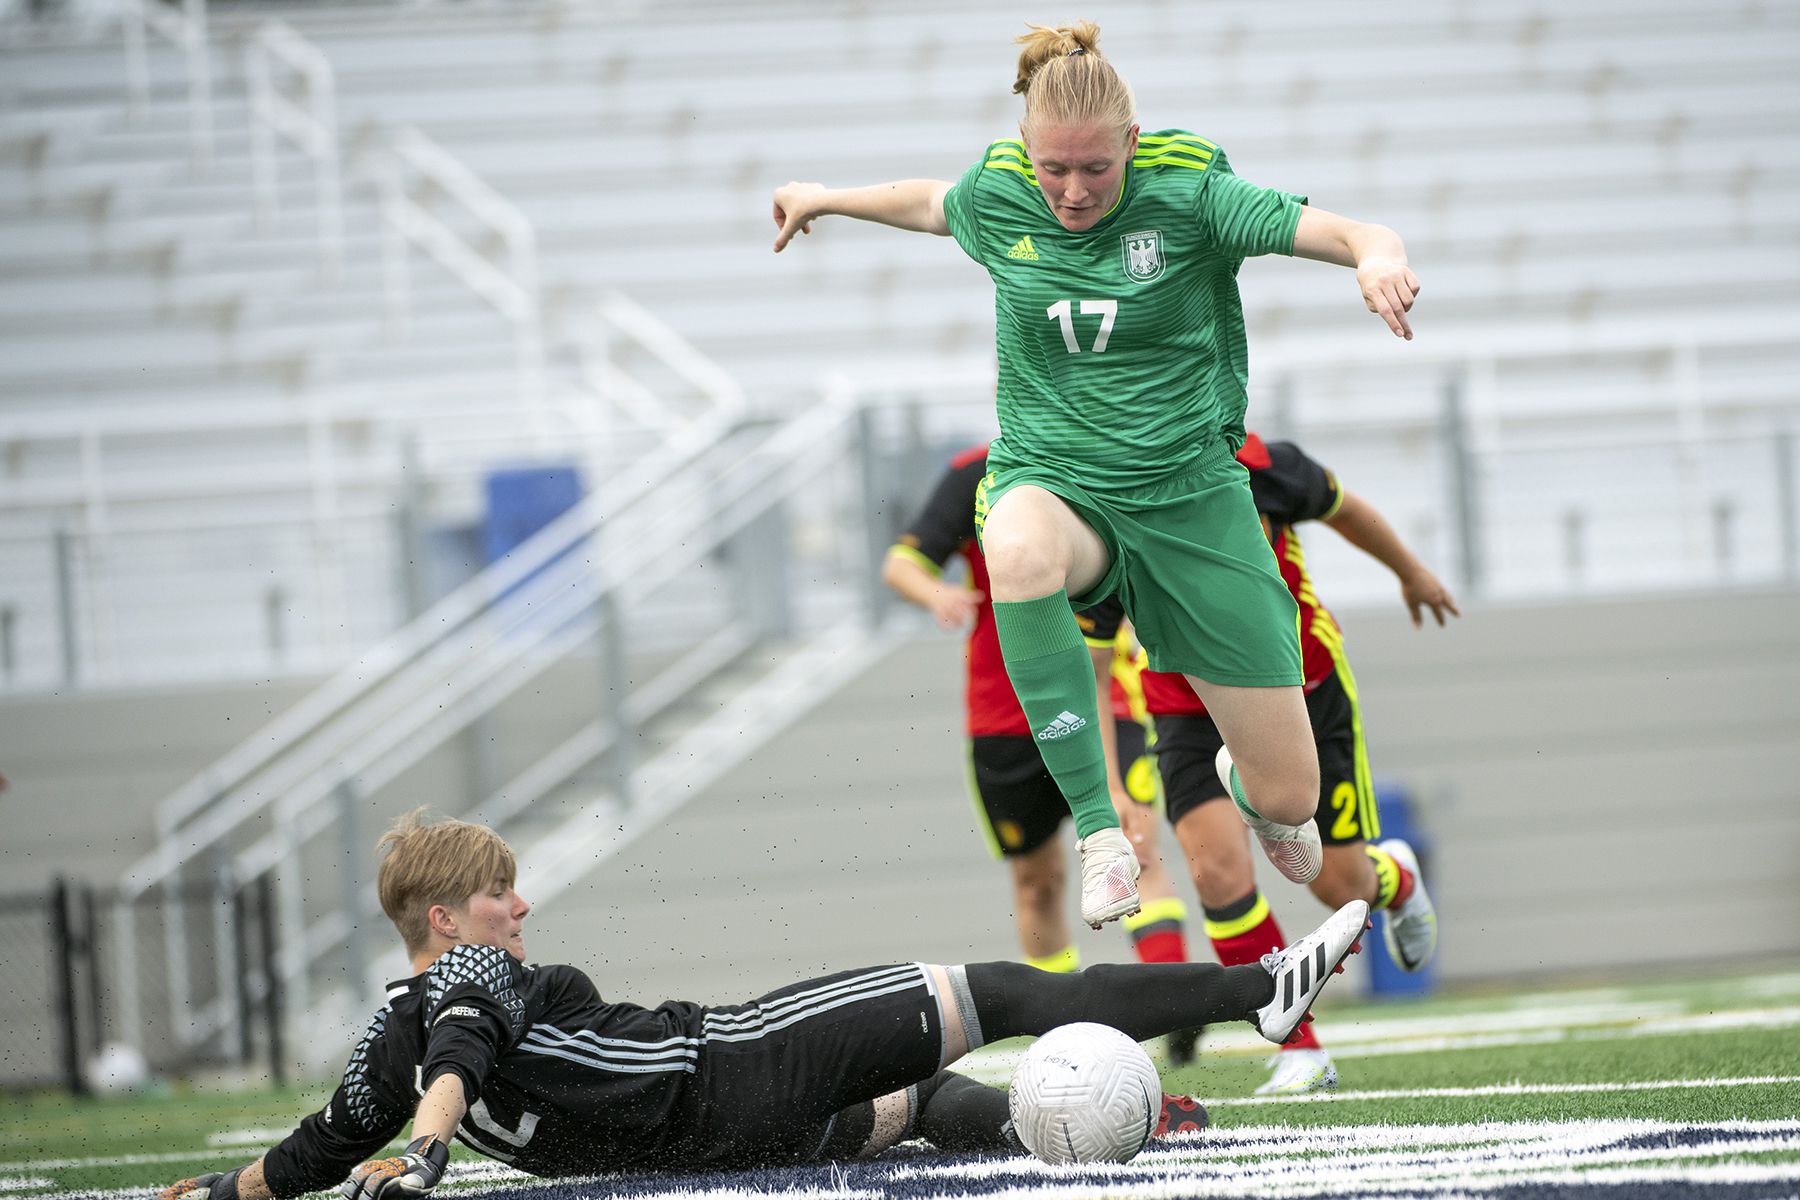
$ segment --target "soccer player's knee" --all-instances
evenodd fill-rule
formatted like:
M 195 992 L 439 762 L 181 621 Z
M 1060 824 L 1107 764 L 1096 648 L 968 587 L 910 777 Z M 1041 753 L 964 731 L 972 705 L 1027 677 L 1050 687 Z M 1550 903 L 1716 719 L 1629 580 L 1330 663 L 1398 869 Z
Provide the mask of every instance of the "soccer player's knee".
M 1019 881 L 1017 889 L 1018 900 L 1021 908 L 1032 912 L 1045 913 L 1061 909 L 1062 882 L 1043 879 Z
M 1025 909 L 1042 912 L 1060 909 L 1066 880 L 1066 869 L 1060 855 L 1052 856 L 1033 853 L 1013 859 L 1015 885 L 1019 903 Z
M 1062 589 L 1066 584 L 1069 564 L 1051 539 L 1026 537 L 1022 531 L 1003 531 L 993 530 L 984 537 L 982 545 L 990 578 L 998 599 L 1003 591 L 1008 599 L 1033 599 Z
M 1262 816 L 1287 825 L 1299 825 L 1314 817 L 1319 803 L 1319 782 L 1316 764 L 1296 765 L 1255 780 L 1254 785 L 1246 780 L 1249 801 L 1254 809 Z

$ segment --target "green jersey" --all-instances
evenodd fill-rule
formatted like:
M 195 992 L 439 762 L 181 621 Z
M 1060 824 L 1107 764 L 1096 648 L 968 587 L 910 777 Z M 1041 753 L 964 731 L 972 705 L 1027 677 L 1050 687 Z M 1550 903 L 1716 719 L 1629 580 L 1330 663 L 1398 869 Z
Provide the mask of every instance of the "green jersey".
M 1173 475 L 1222 439 L 1242 444 L 1247 376 L 1247 348 L 1236 275 L 1245 256 L 1290 252 L 1304 197 L 1257 187 L 1231 174 L 1224 152 L 1209 141 L 1177 129 L 1141 136 L 1116 206 L 1088 231 L 1066 231 L 1048 207 L 1021 141 L 999 140 L 950 190 L 943 203 L 950 231 L 965 251 L 988 270 L 996 286 L 998 377 L 997 406 L 1002 436 L 989 450 L 995 468 L 1029 465 L 1053 468 L 1093 491 L 1131 488 Z

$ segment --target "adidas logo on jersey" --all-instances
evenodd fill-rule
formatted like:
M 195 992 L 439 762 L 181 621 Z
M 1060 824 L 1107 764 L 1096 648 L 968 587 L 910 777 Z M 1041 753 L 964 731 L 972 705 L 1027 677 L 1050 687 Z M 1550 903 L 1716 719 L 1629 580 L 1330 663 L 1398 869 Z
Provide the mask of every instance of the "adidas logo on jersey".
M 1017 260 L 1028 261 L 1039 261 L 1039 255 L 1032 244 L 1031 238 L 1028 234 L 1012 246 L 1007 253 L 1007 257 Z
M 1074 733 L 1087 725 L 1085 719 L 1065 710 L 1052 722 L 1036 735 L 1039 740 L 1055 740 Z

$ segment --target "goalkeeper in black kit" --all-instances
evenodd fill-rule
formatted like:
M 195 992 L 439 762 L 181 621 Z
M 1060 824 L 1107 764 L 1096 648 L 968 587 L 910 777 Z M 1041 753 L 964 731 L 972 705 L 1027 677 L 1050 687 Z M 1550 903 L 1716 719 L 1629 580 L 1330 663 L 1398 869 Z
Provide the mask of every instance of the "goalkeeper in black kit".
M 1273 1043 L 1293 1037 L 1333 968 L 1358 947 L 1368 906 L 1354 901 L 1308 937 L 1259 964 L 1226 968 L 1211 964 L 1106 965 L 1063 976 L 1009 962 L 947 966 L 906 963 L 845 972 L 785 987 L 744 1005 L 712 1006 L 670 1000 L 654 1009 L 603 1000 L 589 976 L 569 965 L 527 966 L 522 926 L 531 906 L 514 891 L 515 861 L 505 842 L 486 827 L 451 821 L 426 826 L 415 812 L 382 839 L 379 898 L 407 944 L 414 975 L 390 984 L 332 1099 L 280 1144 L 246 1167 L 173 1183 L 157 1200 L 256 1200 L 292 1197 L 342 1183 L 346 1200 L 425 1196 L 443 1179 L 452 1136 L 482 1154 L 543 1178 L 635 1170 L 713 1170 L 798 1165 L 871 1156 L 906 1138 L 922 1137 L 945 1149 L 1018 1153 L 1004 1093 L 943 1069 L 972 1048 L 1077 1021 L 1103 1022 L 1141 1041 L 1195 1025 L 1248 1019 Z M 1193 1102 L 1168 1096 L 1164 1122 L 1192 1123 Z M 400 1155 L 370 1161 L 411 1122 L 412 1139 Z

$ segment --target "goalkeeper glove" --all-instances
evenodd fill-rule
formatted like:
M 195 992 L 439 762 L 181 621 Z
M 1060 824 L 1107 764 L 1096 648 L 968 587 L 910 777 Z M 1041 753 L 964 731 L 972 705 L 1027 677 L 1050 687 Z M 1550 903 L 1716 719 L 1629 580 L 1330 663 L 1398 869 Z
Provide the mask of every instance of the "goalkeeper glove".
M 430 1195 L 445 1173 L 449 1157 L 448 1146 L 434 1135 L 427 1135 L 413 1140 L 401 1155 L 364 1164 L 356 1169 L 342 1187 L 343 1200 L 422 1200 Z
M 244 1167 L 225 1173 L 209 1173 L 201 1176 L 180 1181 L 165 1188 L 156 1195 L 155 1200 L 238 1200 L 237 1181 Z

